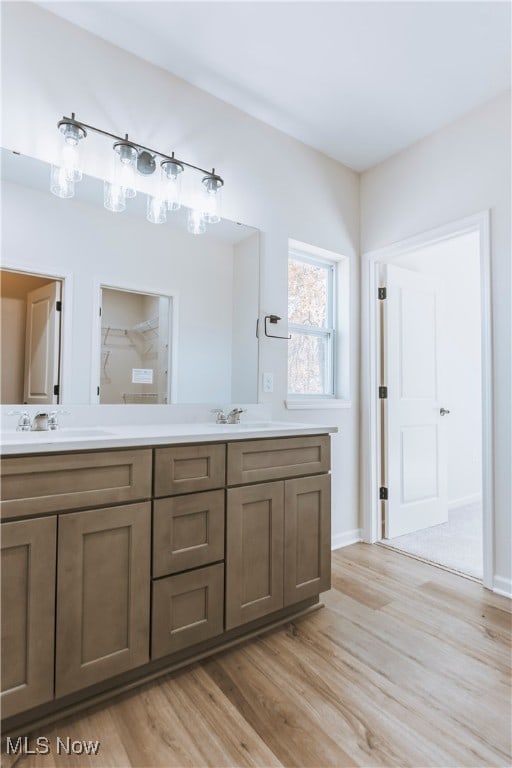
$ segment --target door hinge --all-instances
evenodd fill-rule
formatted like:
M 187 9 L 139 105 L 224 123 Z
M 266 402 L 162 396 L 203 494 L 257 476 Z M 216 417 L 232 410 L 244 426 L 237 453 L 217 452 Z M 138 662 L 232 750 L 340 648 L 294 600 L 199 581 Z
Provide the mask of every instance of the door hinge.
M 386 487 L 380 487 L 379 490 L 379 500 L 388 500 L 388 488 Z
M 379 395 L 379 399 L 387 399 L 388 395 L 388 390 L 387 386 L 379 386 L 379 391 L 378 389 Z
M 100 394 L 100 388 L 98 385 L 97 390 L 97 396 L 101 395 Z
M 103 308 L 99 307 L 99 315 L 101 318 L 102 314 L 102 309 Z
M 56 302 L 56 311 L 58 312 L 62 311 L 62 303 L 60 300 Z
M 379 287 L 378 290 L 378 298 L 379 300 L 383 300 L 387 298 L 387 291 L 386 287 Z
M 55 384 L 53 389 L 53 393 L 55 396 L 59 396 L 60 392 L 60 386 L 59 384 Z

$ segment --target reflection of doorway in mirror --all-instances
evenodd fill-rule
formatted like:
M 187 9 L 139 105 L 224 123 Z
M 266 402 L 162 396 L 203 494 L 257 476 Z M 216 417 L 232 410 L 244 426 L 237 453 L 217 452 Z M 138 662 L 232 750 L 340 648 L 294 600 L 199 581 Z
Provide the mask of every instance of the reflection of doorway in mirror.
M 101 349 L 99 399 L 100 404 L 164 404 L 169 402 L 168 391 L 170 299 L 166 297 L 107 287 L 101 287 Z
M 1 339 L 2 357 L 0 387 L 0 403 L 5 404 L 54 404 L 59 403 L 62 281 L 51 277 L 0 269 Z

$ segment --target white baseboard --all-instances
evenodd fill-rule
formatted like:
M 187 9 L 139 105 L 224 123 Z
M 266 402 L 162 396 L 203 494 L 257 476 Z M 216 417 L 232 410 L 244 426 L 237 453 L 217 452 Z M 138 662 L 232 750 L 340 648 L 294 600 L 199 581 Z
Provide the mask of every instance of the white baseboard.
M 448 502 L 448 509 L 450 510 L 458 508 L 464 506 L 482 501 L 482 495 L 477 493 L 463 497 L 458 498 Z
M 507 597 L 512 599 L 512 580 L 500 577 L 495 575 L 493 582 L 493 592 L 499 595 Z
M 362 541 L 363 535 L 362 529 L 358 528 L 341 533 L 333 536 L 331 542 L 331 549 L 334 550 Z

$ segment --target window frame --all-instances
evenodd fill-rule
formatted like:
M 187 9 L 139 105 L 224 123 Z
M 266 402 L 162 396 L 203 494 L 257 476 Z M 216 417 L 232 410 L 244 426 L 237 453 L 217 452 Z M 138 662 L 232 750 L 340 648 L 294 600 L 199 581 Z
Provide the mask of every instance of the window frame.
M 287 397 L 290 402 L 319 400 L 330 401 L 336 399 L 337 385 L 337 329 L 338 307 L 337 273 L 338 261 L 330 258 L 314 255 L 306 251 L 290 246 L 288 250 L 288 267 L 291 260 L 298 261 L 325 269 L 327 273 L 327 326 L 323 328 L 319 326 L 304 325 L 291 322 L 288 318 L 288 333 L 292 335 L 295 333 L 320 338 L 327 339 L 327 368 L 325 380 L 329 387 L 329 392 L 322 393 L 289 392 L 289 381 L 287 385 Z M 289 295 L 289 284 L 287 280 L 287 287 Z

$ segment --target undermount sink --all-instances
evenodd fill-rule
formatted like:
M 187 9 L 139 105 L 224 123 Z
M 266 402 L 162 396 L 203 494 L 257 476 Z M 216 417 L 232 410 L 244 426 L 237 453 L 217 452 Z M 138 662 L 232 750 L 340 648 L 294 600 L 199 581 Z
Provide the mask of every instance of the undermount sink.
M 237 424 L 210 424 L 206 426 L 222 431 L 245 430 L 252 431 L 262 429 L 274 429 L 289 425 L 269 421 L 267 422 L 262 421 L 254 422 L 241 422 Z
M 10 442 L 34 442 L 32 441 L 44 442 L 56 440 L 67 439 L 108 436 L 114 433 L 98 428 L 90 427 L 92 428 L 63 428 L 56 430 L 39 430 L 2 432 L 1 439 L 3 443 Z

